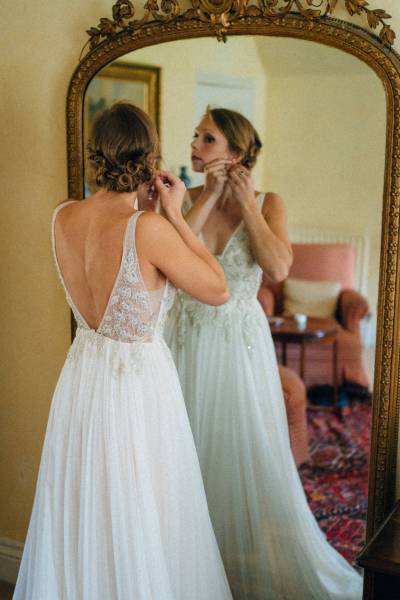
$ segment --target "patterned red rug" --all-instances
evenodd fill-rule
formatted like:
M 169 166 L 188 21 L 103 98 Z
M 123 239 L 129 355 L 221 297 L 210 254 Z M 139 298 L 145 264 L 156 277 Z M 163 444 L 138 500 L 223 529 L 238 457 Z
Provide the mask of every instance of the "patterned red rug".
M 367 503 L 368 457 L 370 441 L 371 419 L 371 407 L 369 403 L 354 402 L 347 410 L 348 414 L 341 420 L 332 413 L 320 411 L 308 411 L 308 422 L 312 463 L 300 467 L 300 474 L 310 506 L 320 526 L 330 542 L 349 562 L 353 563 L 364 544 Z

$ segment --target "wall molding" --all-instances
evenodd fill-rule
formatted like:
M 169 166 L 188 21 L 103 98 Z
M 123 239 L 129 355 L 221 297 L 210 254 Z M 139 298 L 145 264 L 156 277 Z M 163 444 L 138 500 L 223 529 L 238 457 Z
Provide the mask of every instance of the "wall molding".
M 0 579 L 9 583 L 15 583 L 16 581 L 22 555 L 24 544 L 18 541 L 3 537 L 0 537 Z

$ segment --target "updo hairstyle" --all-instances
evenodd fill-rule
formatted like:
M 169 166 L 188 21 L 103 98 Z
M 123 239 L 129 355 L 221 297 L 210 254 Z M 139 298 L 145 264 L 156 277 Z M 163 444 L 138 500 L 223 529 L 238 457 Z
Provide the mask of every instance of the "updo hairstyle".
M 246 168 L 251 169 L 255 166 L 258 155 L 262 147 L 261 141 L 257 132 L 249 120 L 241 114 L 235 111 L 223 108 L 212 108 L 208 106 L 205 116 L 210 117 L 220 132 L 224 135 L 228 142 L 229 148 L 232 152 L 237 153 L 242 155 L 241 164 Z
M 89 146 L 89 159 L 94 166 L 96 185 L 109 191 L 124 192 L 131 192 L 136 191 L 139 185 L 150 180 L 154 173 L 158 156 L 159 144 L 157 133 L 153 123 L 146 113 L 134 105 L 123 102 L 118 102 L 101 114 L 94 123 L 91 136 L 92 142 Z

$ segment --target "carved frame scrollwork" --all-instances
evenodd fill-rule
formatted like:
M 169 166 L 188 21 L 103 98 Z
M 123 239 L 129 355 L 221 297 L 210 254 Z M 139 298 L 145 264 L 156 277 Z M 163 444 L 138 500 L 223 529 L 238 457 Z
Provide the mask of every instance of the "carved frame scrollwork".
M 296 10 L 301 16 L 309 20 L 316 20 L 328 16 L 334 16 L 336 9 L 342 4 L 350 16 L 357 15 L 365 15 L 368 26 L 375 31 L 380 27 L 379 36 L 383 42 L 390 46 L 394 42 L 396 35 L 394 31 L 386 21 L 392 17 L 384 9 L 371 9 L 368 0 L 191 0 L 191 8 L 184 10 L 180 3 L 183 0 L 162 0 L 159 7 L 159 0 L 147 0 L 144 6 L 144 16 L 140 19 L 135 19 L 135 9 L 131 0 L 118 0 L 112 8 L 112 18 L 101 18 L 98 25 L 87 30 L 89 41 L 84 48 L 89 44 L 90 49 L 94 48 L 105 39 L 109 39 L 117 33 L 126 32 L 132 32 L 146 27 L 148 23 L 168 23 L 191 20 L 197 20 L 208 22 L 219 39 L 225 41 L 228 29 L 236 20 L 249 16 L 260 16 L 270 19 L 279 19 Z
M 400 257 L 399 240 L 400 208 L 400 57 L 377 37 L 347 22 L 325 17 L 321 19 L 307 18 L 300 14 L 285 14 L 275 19 L 255 11 L 229 23 L 229 36 L 245 35 L 283 36 L 313 41 L 337 48 L 359 58 L 374 70 L 383 83 L 387 100 L 387 133 L 385 179 L 383 204 L 382 235 L 375 381 L 369 492 L 368 539 L 389 512 L 394 501 L 400 401 L 399 359 L 400 355 Z M 77 67 L 70 82 L 67 104 L 68 168 L 70 198 L 81 199 L 83 195 L 83 101 L 86 88 L 92 78 L 102 67 L 126 53 L 147 46 L 180 39 L 215 36 L 215 25 L 208 19 L 194 18 L 190 12 L 184 17 L 161 20 L 157 13 L 153 20 L 142 21 L 143 26 L 126 27 L 107 36 L 90 50 Z M 224 14 L 221 10 L 229 5 L 244 6 L 247 2 L 238 0 L 195 0 L 195 4 L 203 10 L 214 10 L 214 16 Z M 117 4 L 119 12 L 126 5 L 126 12 L 117 14 L 131 17 L 127 0 L 122 0 Z M 264 7 L 276 8 L 281 0 L 260 0 Z M 163 9 L 173 11 L 176 6 L 175 0 L 163 0 Z M 146 10 L 158 9 L 157 2 L 148 1 Z

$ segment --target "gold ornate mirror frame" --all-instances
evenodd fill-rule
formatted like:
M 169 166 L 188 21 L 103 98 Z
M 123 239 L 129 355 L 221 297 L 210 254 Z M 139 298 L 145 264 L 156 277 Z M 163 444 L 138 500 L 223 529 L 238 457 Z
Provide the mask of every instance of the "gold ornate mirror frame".
M 372 30 L 381 27 L 379 37 L 349 23 L 329 16 L 335 10 L 338 0 L 256 0 L 255 5 L 246 0 L 192 0 L 192 8 L 182 11 L 177 0 L 162 0 L 160 10 L 156 0 L 149 0 L 144 7 L 144 18 L 134 21 L 134 8 L 129 0 L 119 0 L 112 8 L 113 19 L 101 19 L 99 26 L 88 31 L 90 48 L 77 67 L 70 82 L 67 101 L 67 128 L 69 196 L 75 199 L 83 199 L 83 101 L 86 88 L 95 74 L 106 65 L 127 53 L 143 47 L 180 39 L 215 36 L 222 41 L 233 35 L 252 35 L 290 37 L 312 41 L 334 47 L 357 57 L 374 70 L 383 83 L 387 101 L 387 132 L 385 178 L 383 204 L 379 296 L 371 455 L 370 468 L 367 540 L 389 512 L 395 499 L 395 489 L 400 399 L 399 358 L 400 354 L 400 261 L 399 238 L 400 208 L 400 56 L 390 48 L 396 35 L 385 21 L 391 17 L 384 10 L 370 9 L 367 0 L 341 0 L 349 14 L 365 15 Z

